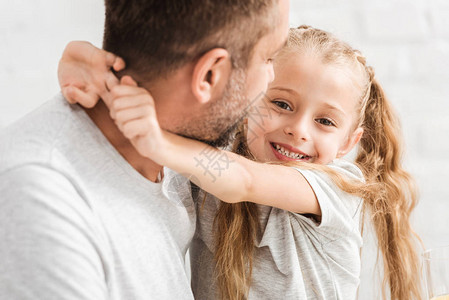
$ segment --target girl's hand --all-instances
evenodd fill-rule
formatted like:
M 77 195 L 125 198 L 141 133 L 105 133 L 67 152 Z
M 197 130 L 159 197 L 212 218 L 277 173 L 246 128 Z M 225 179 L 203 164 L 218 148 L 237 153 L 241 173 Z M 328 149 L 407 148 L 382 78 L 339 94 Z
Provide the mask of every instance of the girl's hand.
M 111 93 L 111 103 L 107 104 L 110 110 L 110 115 L 124 136 L 130 140 L 133 145 L 141 155 L 157 161 L 157 155 L 161 153 L 162 145 L 164 141 L 163 137 L 164 133 L 160 127 L 157 118 L 153 98 L 146 89 L 138 87 L 136 82 L 129 76 L 123 76 L 119 84 L 112 88 Z
M 111 53 L 98 48 L 87 42 L 77 41 L 72 41 L 66 47 L 64 51 L 58 67 L 58 78 L 62 93 L 69 103 L 78 103 L 83 106 L 89 108 L 94 107 L 100 98 L 106 102 L 110 101 L 109 91 L 120 82 L 112 72 L 111 67 L 116 71 L 124 69 L 125 63 L 122 59 Z

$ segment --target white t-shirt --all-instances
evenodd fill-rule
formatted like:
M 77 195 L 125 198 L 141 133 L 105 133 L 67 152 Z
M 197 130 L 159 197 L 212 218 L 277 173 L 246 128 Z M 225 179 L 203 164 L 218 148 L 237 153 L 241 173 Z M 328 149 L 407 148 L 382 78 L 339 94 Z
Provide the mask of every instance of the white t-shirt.
M 249 299 L 355 299 L 359 283 L 360 267 L 360 249 L 362 242 L 359 219 L 362 203 L 361 199 L 351 196 L 339 190 L 327 176 L 317 171 L 307 170 L 300 170 L 315 192 L 321 208 L 322 216 L 320 224 L 302 215 L 271 207 L 258 205 L 262 236 L 256 246 Z M 213 254 L 214 246 L 212 225 L 220 201 L 209 195 L 202 208 L 202 195 L 197 202 L 198 210 L 197 229 L 191 246 L 192 288 L 196 299 L 217 299 L 218 289 L 214 280 L 214 265 Z M 329 166 L 351 178 L 363 180 L 362 172 L 351 163 L 341 160 L 337 160 Z
M 154 183 L 147 180 L 131 167 L 109 142 L 81 108 L 67 104 L 61 95 L 57 95 L 54 99 L 0 133 L 0 299 L 78 299 L 141 300 L 156 299 L 193 299 L 189 278 L 185 270 L 185 255 L 195 229 L 195 207 L 192 200 L 189 182 L 169 169 L 164 169 L 165 176 L 161 183 Z

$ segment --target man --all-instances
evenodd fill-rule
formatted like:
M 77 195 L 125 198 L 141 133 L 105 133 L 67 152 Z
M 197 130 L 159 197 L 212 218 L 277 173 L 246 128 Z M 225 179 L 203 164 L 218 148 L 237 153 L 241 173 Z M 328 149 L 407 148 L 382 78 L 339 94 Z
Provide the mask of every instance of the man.
M 194 231 L 195 213 L 188 182 L 173 172 L 139 155 L 115 126 L 104 103 L 100 101 L 95 107 L 86 110 L 68 103 L 59 95 L 39 109 L 0 133 L 0 299 L 193 299 L 188 277 L 184 269 L 184 258 Z M 288 28 L 288 0 L 178 1 L 106 0 L 104 48 L 124 58 L 128 67 L 118 75 L 130 74 L 153 95 L 161 126 L 170 131 L 217 145 L 224 145 L 234 125 L 251 99 L 264 90 L 274 75 L 270 60 L 285 42 Z

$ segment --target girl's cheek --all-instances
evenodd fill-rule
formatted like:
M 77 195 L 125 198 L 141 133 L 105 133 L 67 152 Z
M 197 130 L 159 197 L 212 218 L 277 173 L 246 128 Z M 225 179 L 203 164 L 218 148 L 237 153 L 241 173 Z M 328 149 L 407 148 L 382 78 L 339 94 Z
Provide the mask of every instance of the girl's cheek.
M 265 129 L 258 126 L 254 126 L 257 125 L 252 122 L 250 120 L 248 123 L 248 130 L 247 135 L 248 141 L 251 141 L 263 136 Z
M 266 133 L 272 132 L 274 127 L 270 119 L 264 118 L 260 118 L 260 119 L 248 122 L 248 135 L 252 134 L 253 138 L 259 137 L 263 137 Z

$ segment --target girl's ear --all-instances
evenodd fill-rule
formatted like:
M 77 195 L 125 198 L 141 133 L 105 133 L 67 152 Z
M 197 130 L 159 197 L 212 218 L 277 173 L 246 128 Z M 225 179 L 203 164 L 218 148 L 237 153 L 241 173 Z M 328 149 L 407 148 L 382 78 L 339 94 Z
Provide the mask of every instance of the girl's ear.
M 360 140 L 363 135 L 364 130 L 360 127 L 358 127 L 348 138 L 346 143 L 340 148 L 337 154 L 337 158 L 343 157 L 344 156 L 351 151 L 354 147 Z
M 198 102 L 202 104 L 206 103 L 213 98 L 222 94 L 227 83 L 231 70 L 231 65 L 230 56 L 227 50 L 220 48 L 214 48 L 201 56 L 194 66 L 191 85 L 192 91 Z

